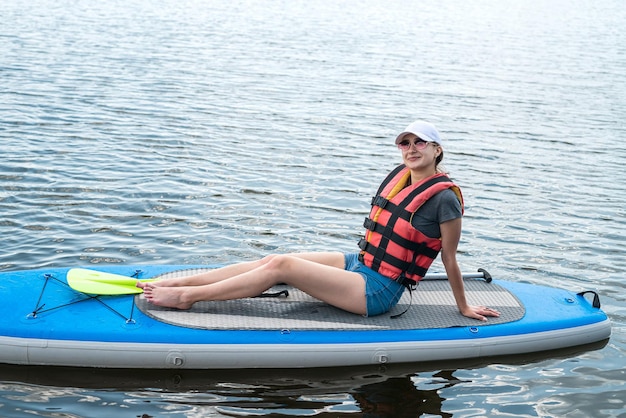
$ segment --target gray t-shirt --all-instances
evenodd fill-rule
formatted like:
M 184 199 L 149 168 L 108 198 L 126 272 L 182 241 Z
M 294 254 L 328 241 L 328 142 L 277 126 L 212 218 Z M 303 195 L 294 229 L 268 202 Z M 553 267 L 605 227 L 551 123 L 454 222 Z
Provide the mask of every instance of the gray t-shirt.
M 436 194 L 423 204 L 415 213 L 411 222 L 412 226 L 417 229 L 428 237 L 437 238 L 441 238 L 440 225 L 441 223 L 462 217 L 461 205 L 455 193 L 450 189 L 446 189 Z

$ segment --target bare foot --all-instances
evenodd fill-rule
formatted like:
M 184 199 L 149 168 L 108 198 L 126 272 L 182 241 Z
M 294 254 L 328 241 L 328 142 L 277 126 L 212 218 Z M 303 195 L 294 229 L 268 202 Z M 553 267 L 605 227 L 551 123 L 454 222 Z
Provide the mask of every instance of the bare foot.
M 186 302 L 184 296 L 186 288 L 182 287 L 162 287 L 156 286 L 152 283 L 145 283 L 144 290 L 144 295 L 148 301 L 158 306 L 174 308 L 184 310 L 190 309 L 194 302 Z

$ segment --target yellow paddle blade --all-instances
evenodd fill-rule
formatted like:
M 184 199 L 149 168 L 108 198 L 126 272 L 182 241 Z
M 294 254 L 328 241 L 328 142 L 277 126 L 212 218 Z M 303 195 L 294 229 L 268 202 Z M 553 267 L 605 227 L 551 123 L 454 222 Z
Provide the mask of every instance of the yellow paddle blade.
M 67 276 L 67 283 L 73 289 L 87 294 L 108 295 L 112 295 L 135 294 L 144 292 L 141 288 L 136 287 L 138 279 L 122 275 L 91 270 L 79 268 L 69 269 Z M 142 280 L 142 282 L 153 281 L 152 278 L 147 280 Z

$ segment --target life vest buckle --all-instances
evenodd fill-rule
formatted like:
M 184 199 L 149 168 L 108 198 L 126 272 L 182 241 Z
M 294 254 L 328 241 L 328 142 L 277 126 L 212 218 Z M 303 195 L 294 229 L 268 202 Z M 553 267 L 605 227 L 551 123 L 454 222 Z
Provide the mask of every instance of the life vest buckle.
M 389 202 L 389 200 L 382 196 L 378 195 L 378 196 L 373 197 L 372 202 L 372 206 L 377 206 L 383 209 L 386 207 Z
M 365 229 L 371 231 L 375 231 L 377 223 L 372 220 L 368 217 L 366 217 L 364 221 L 363 225 Z

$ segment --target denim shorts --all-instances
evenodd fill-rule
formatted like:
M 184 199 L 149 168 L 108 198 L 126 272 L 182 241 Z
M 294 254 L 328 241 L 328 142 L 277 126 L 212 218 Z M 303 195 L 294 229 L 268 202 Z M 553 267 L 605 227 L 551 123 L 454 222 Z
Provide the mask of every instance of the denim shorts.
M 366 291 L 367 311 L 366 316 L 374 316 L 382 314 L 388 311 L 396 305 L 403 293 L 405 287 L 393 280 L 371 269 L 358 260 L 358 253 L 345 254 L 345 270 L 355 272 L 362 275 L 366 284 Z

